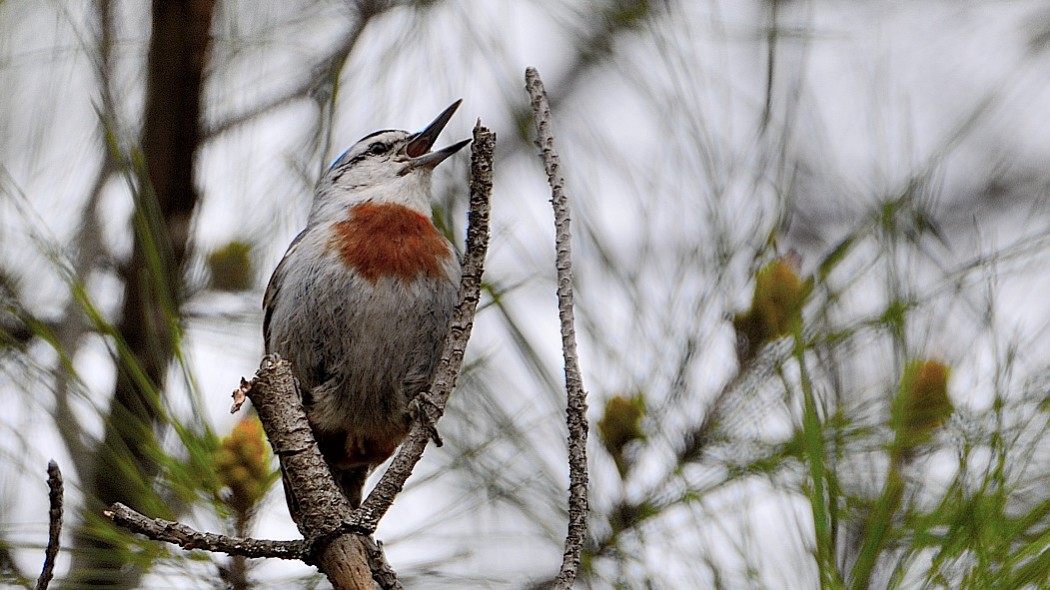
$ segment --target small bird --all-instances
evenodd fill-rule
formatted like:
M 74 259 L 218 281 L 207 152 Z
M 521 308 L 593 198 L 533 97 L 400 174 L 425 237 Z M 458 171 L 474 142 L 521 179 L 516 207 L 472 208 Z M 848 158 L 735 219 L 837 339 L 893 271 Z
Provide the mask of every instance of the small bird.
M 263 301 L 265 349 L 289 360 L 303 395 L 303 403 L 316 440 L 333 475 L 352 506 L 360 506 L 364 482 L 371 470 L 390 456 L 409 432 L 412 400 L 429 385 L 457 298 L 460 267 L 451 243 L 438 231 L 431 220 L 432 170 L 471 141 L 467 139 L 435 152 L 430 149 L 462 100 L 450 105 L 422 131 L 380 130 L 361 139 L 337 159 L 319 181 L 306 227 L 293 241 L 270 279 Z M 296 504 L 285 481 L 289 504 L 295 518 Z

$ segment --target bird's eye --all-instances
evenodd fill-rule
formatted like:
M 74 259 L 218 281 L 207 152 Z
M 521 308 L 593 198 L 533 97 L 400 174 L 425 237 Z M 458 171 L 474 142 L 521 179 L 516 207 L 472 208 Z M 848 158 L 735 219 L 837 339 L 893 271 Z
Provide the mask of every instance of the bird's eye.
M 370 145 L 366 153 L 373 155 L 381 155 L 390 150 L 390 146 L 384 143 L 380 142 L 375 142 Z

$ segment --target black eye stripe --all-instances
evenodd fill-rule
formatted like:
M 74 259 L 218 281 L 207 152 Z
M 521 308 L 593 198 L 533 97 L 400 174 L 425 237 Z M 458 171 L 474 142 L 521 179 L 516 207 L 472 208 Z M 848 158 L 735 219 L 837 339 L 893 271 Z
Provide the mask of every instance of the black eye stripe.
M 406 132 L 387 129 L 377 131 L 362 138 L 342 155 L 328 168 L 333 180 L 337 180 L 346 170 L 368 159 L 392 153 L 395 147 L 399 145 L 411 135 Z M 349 157 L 356 149 L 356 155 Z M 377 136 L 388 135 L 382 139 Z M 363 149 L 359 146 L 368 145 Z M 374 138 L 374 141 L 367 141 Z
M 377 142 L 370 145 L 368 149 L 339 166 L 340 169 L 344 170 L 374 155 L 381 155 L 389 150 L 389 146 Z

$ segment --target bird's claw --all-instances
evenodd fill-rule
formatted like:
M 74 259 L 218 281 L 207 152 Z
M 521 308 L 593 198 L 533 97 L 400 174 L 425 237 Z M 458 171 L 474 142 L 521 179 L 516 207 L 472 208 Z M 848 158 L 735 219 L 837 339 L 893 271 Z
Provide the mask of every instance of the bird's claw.
M 443 441 L 437 430 L 435 421 L 428 410 L 432 409 L 436 412 L 441 411 L 438 407 L 429 397 L 425 391 L 415 398 L 413 405 L 413 412 L 414 416 L 420 423 L 426 431 L 429 438 L 439 447 L 443 446 Z

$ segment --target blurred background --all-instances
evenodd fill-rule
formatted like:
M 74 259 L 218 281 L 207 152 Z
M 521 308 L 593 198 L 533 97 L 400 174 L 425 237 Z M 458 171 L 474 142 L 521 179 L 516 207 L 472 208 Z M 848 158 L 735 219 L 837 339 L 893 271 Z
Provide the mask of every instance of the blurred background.
M 377 533 L 407 588 L 543 588 L 558 569 L 566 522 L 565 431 L 549 196 L 523 89 L 523 68 L 536 65 L 547 84 L 573 212 L 581 366 L 590 395 L 592 515 L 579 588 L 1040 588 L 1050 584 L 1049 341 L 1050 232 L 1050 8 L 1041 1 L 627 0 L 153 0 L 3 0 L 0 8 L 0 584 L 32 588 L 47 540 L 46 464 L 53 457 L 66 473 L 67 513 L 55 588 L 275 588 L 327 586 L 310 566 L 183 551 L 119 532 L 99 515 L 113 501 L 203 530 L 283 540 L 296 537 L 267 447 L 249 410 L 230 416 L 230 393 L 262 358 L 261 298 L 269 274 L 307 218 L 314 184 L 332 160 L 362 135 L 384 128 L 420 129 L 455 98 L 465 99 L 438 146 L 466 138 L 477 117 L 498 133 L 492 240 L 483 297 L 463 375 L 440 428 L 446 445 L 430 449 Z M 458 156 L 437 170 L 435 217 L 458 245 L 465 234 L 467 156 Z

